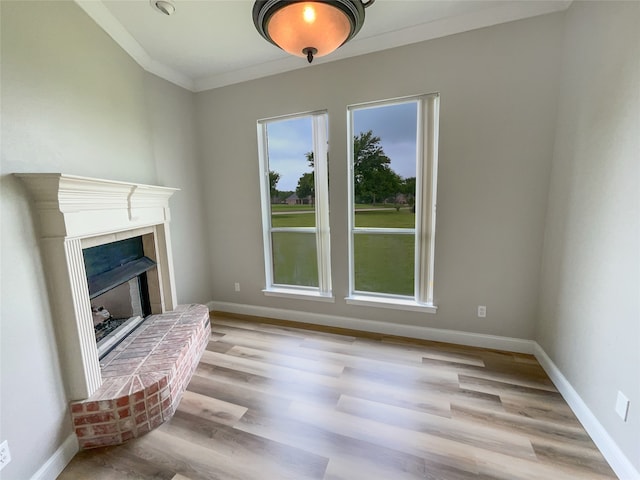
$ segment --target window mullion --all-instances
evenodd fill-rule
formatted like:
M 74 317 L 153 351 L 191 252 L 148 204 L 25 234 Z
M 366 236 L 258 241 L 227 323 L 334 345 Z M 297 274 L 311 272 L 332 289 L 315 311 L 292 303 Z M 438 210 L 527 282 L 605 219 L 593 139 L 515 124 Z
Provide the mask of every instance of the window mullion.
M 313 137 L 314 159 L 315 203 L 317 233 L 316 237 L 319 283 L 320 292 L 327 294 L 331 292 L 330 250 L 329 217 L 328 174 L 328 164 L 327 160 L 328 138 L 326 114 L 313 115 Z

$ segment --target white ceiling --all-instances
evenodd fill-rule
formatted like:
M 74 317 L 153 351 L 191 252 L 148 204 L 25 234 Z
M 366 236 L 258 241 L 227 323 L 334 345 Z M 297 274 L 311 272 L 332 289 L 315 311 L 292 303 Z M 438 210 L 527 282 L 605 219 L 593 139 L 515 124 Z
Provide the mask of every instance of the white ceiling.
M 252 17 L 253 0 L 175 0 L 176 12 L 171 16 L 166 16 L 153 9 L 148 0 L 74 0 L 90 16 L 146 70 L 193 91 L 201 91 L 300 68 L 313 68 L 303 59 L 291 56 L 265 41 L 254 28 Z M 327 57 L 314 59 L 314 65 L 524 18 L 564 10 L 570 5 L 570 0 L 378 0 L 367 9 L 364 27 L 354 39 Z

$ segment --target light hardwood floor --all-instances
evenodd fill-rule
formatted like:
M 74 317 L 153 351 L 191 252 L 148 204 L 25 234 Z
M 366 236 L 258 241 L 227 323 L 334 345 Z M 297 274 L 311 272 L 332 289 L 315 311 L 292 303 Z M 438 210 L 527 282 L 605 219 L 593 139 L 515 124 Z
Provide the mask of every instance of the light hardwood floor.
M 295 479 L 356 480 L 561 479 L 606 479 L 617 478 L 533 356 L 332 329 L 298 329 L 288 322 L 259 323 L 258 319 L 240 319 L 217 313 L 212 319 L 212 338 L 174 417 L 162 427 L 124 445 L 80 452 L 58 478 L 65 480 L 80 479 L 266 480 Z

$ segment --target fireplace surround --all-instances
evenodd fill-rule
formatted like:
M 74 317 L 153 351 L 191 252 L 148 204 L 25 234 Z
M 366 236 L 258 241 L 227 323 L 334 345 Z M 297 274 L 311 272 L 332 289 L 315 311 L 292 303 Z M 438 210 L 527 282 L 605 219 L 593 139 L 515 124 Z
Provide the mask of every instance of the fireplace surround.
M 169 199 L 178 189 L 165 187 L 98 179 L 55 173 L 26 173 L 16 175 L 24 182 L 31 196 L 39 221 L 40 246 L 46 275 L 56 334 L 68 395 L 71 400 L 87 399 L 102 386 L 103 381 L 96 343 L 83 253 L 84 249 L 141 235 L 145 243 L 145 255 L 156 263 L 153 274 L 148 276 L 151 310 L 152 315 L 174 310 L 176 302 L 169 224 L 170 220 Z

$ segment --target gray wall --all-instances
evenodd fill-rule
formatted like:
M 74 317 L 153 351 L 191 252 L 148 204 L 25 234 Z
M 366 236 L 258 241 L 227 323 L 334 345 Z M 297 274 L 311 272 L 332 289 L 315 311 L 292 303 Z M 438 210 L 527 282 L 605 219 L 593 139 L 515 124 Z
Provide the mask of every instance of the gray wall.
M 194 94 L 151 74 L 146 74 L 146 88 L 147 110 L 150 121 L 153 152 L 156 168 L 156 184 L 181 188 L 170 200 L 171 216 L 171 231 L 174 260 L 176 289 L 179 303 L 205 303 L 211 299 L 211 281 L 210 262 L 207 245 L 207 229 L 205 223 L 205 210 L 202 188 L 204 184 L 200 174 L 199 154 L 195 135 L 197 130 L 195 120 Z
M 71 2 L 23 2 L 1 1 L 1 34 L 2 154 L 0 168 L 1 241 L 0 246 L 1 283 L 0 338 L 1 383 L 0 404 L 0 440 L 8 439 L 13 461 L 0 473 L 2 479 L 27 479 L 46 462 L 72 431 L 54 336 L 54 331 L 32 212 L 22 185 L 9 174 L 13 172 L 56 172 L 136 182 L 160 184 L 184 188 L 171 199 L 173 240 L 178 300 L 184 302 L 210 300 L 209 278 L 207 250 L 203 248 L 202 215 L 195 143 L 193 94 L 147 74 L 98 27 L 81 9 Z
M 0 1 L 2 25 L 2 156 L 0 165 L 1 267 L 0 346 L 2 389 L 0 393 L 0 440 L 9 439 L 13 459 L 0 478 L 29 478 L 54 452 L 71 431 L 42 266 L 32 212 L 23 187 L 9 173 L 48 171 L 182 187 L 171 200 L 173 246 L 179 302 L 216 301 L 307 311 L 387 322 L 537 339 L 638 469 L 639 385 L 640 220 L 638 155 L 639 107 L 638 3 L 574 2 L 567 13 L 544 16 L 309 68 L 194 95 L 143 71 L 72 2 L 16 2 Z M 346 109 L 348 104 L 436 91 L 441 93 L 441 120 L 435 299 L 440 311 L 434 315 L 348 306 L 343 299 L 347 292 Z M 264 286 L 255 121 L 260 118 L 326 108 L 330 116 L 332 266 L 336 304 L 325 304 L 263 297 Z M 612 412 L 618 388 L 632 400 L 629 422 L 624 424 Z M 474 316 L 477 304 L 489 306 L 486 320 Z M 241 282 L 242 292 L 233 292 L 235 282 Z
M 404 324 L 443 328 L 533 339 L 537 313 L 538 285 L 549 172 L 553 140 L 562 14 L 530 19 L 340 61 L 197 94 L 197 108 L 204 168 L 213 278 L 213 294 L 216 301 L 282 308 Z M 346 162 L 347 150 L 346 109 L 349 104 L 431 92 L 441 93 L 440 146 L 434 299 L 440 310 L 434 315 L 346 305 L 344 298 L 348 292 Z M 327 108 L 330 126 L 330 184 L 332 268 L 335 304 L 265 297 L 261 291 L 265 284 L 261 225 L 256 130 L 256 119 Z M 487 319 L 476 318 L 476 306 L 487 305 Z M 241 292 L 234 293 L 234 282 L 241 283 Z
M 538 341 L 608 432 L 640 472 L 640 249 L 640 2 L 611 3 L 574 2 L 567 13 L 561 88 L 545 235 Z M 628 420 L 625 424 L 614 412 L 617 390 L 622 390 L 631 401 Z

